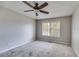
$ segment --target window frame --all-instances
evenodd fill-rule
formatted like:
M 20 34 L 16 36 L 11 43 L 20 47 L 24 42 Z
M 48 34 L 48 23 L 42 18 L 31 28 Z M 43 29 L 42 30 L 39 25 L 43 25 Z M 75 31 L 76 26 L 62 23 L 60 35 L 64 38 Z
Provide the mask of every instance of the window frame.
M 49 34 L 50 32 L 51 34 L 51 23 L 55 22 L 59 22 L 60 23 L 59 27 L 60 25 L 59 32 L 59 36 L 53 36 L 50 34 L 48 35 L 50 36 L 46 35 L 45 34 L 44 36 L 42 32 L 42 37 L 43 36 L 50 37 L 54 37 L 59 38 L 61 37 L 61 21 L 59 20 L 55 20 L 53 21 L 48 21 L 44 22 L 43 20 L 42 24 L 45 23 L 49 23 Z M 43 32 L 43 30 L 41 31 Z

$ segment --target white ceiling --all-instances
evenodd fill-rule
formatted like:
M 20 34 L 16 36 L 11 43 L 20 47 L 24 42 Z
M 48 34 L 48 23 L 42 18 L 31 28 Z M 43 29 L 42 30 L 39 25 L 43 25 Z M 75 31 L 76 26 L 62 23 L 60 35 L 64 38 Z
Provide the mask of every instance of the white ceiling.
M 22 14 L 35 19 L 37 18 L 40 19 L 51 18 L 64 16 L 68 16 L 72 15 L 75 10 L 79 4 L 79 2 L 77 1 L 73 2 L 75 1 L 49 1 L 51 2 L 48 1 L 46 2 L 48 2 L 48 6 L 42 9 L 43 10 L 47 11 L 50 13 L 48 14 L 44 14 L 39 12 L 39 16 L 37 17 L 36 17 L 34 12 L 24 12 L 24 10 L 32 10 L 32 8 L 25 4 L 21 1 L 3 1 L 5 2 L 0 2 L 0 6 L 1 4 L 2 6 L 10 9 Z M 38 1 L 39 5 L 43 4 L 43 3 L 47 1 L 42 1 Z M 30 3 L 30 4 L 34 5 L 34 2 L 32 1 L 28 3 Z

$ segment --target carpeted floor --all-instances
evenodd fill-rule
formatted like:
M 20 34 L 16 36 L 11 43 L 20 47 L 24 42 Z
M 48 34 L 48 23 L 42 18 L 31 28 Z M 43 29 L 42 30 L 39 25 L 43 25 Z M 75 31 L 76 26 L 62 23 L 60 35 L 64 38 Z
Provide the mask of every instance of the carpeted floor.
M 8 57 L 76 57 L 76 55 L 71 47 L 65 45 L 57 44 L 56 43 L 48 43 L 48 42 L 43 42 L 43 41 L 34 41 L 34 42 L 28 44 L 9 51 L 8 52 L 4 53 L 1 55 L 0 56 L 8 56 Z M 11 52 L 11 53 L 10 53 Z M 8 54 L 7 53 L 8 53 Z M 7 54 L 7 55 L 6 55 Z

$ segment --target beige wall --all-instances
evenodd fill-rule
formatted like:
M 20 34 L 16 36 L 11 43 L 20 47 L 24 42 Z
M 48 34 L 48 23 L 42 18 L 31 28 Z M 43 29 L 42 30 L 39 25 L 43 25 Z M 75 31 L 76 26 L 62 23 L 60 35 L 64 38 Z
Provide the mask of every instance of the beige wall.
M 35 20 L 27 17 L 16 12 L 10 10 L 6 8 L 0 7 L 0 53 L 8 50 L 22 45 L 30 42 L 34 40 L 35 40 Z
M 40 20 L 37 21 L 37 40 L 40 40 L 53 42 L 67 44 L 71 44 L 71 20 L 72 22 L 71 16 L 67 17 L 62 17 L 50 19 Z M 42 34 L 42 22 L 46 22 L 46 21 L 50 22 L 54 21 L 58 21 L 58 19 L 61 23 L 60 28 L 60 33 L 61 37 L 60 38 L 52 37 L 48 37 L 40 35 Z
M 77 55 L 79 56 L 79 6 L 76 11 L 74 13 L 72 19 L 72 46 Z

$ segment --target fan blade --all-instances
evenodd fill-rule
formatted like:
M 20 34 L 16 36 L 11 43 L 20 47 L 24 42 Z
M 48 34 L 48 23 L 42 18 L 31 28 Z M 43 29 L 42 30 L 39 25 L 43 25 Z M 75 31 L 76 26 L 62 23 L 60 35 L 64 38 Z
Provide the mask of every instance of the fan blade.
M 23 2 L 34 9 L 34 7 L 32 5 L 25 1 L 23 1 Z
M 36 16 L 38 16 L 38 13 L 36 13 Z
M 47 6 L 49 4 L 46 2 L 44 3 L 40 6 L 39 5 L 39 9 L 41 9 Z
M 35 10 L 26 10 L 23 12 L 28 12 L 33 11 Z
M 41 10 L 38 10 L 41 12 L 47 14 L 49 14 L 49 12 Z

